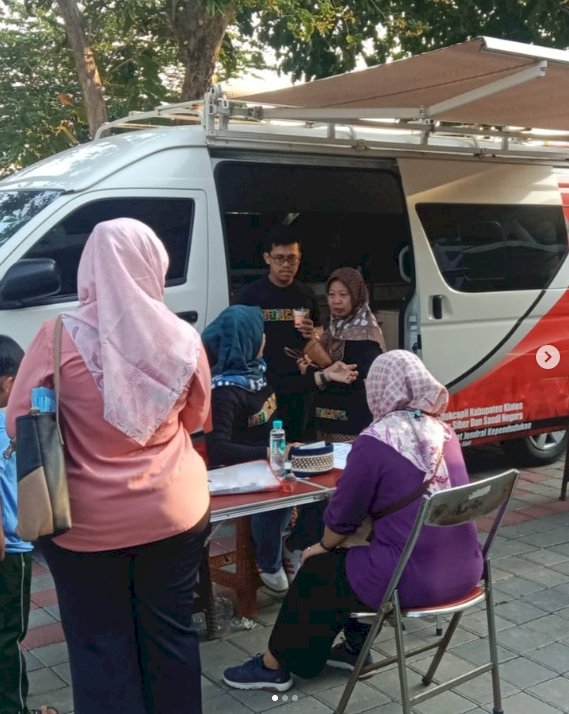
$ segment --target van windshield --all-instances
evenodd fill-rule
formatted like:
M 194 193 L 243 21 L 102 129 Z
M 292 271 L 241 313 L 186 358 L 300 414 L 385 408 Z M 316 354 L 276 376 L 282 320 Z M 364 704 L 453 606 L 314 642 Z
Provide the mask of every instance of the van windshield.
M 11 191 L 0 191 L 0 247 L 24 225 L 42 210 L 58 196 L 63 192 L 60 190 L 15 190 Z

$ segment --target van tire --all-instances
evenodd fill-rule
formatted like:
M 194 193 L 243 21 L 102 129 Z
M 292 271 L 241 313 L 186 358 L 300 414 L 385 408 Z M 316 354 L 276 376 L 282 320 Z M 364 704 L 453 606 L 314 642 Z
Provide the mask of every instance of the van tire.
M 566 454 L 568 434 L 566 430 L 558 430 L 556 431 L 543 433 L 521 439 L 515 439 L 502 442 L 502 449 L 512 461 L 514 465 L 523 466 L 528 466 L 532 465 L 543 466 L 554 463 Z

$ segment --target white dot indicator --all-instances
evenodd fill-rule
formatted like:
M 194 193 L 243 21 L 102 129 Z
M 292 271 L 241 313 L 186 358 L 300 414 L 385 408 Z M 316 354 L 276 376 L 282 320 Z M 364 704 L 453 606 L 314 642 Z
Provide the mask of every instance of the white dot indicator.
M 273 702 L 274 701 L 277 702 L 279 698 L 278 695 L 274 694 L 271 698 Z
M 283 702 L 287 702 L 288 700 L 288 694 L 287 696 L 286 694 L 282 696 L 282 698 Z
M 555 368 L 560 363 L 560 354 L 558 349 L 552 345 L 547 344 L 540 347 L 536 353 L 536 363 L 542 368 L 547 370 Z
M 291 699 L 293 700 L 291 701 L 298 701 L 298 695 L 294 694 L 296 695 L 292 695 Z

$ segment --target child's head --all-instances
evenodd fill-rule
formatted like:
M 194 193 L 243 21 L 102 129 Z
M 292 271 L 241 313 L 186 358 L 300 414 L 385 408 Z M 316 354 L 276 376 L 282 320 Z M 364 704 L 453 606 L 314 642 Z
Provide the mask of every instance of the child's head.
M 13 383 L 24 354 L 22 348 L 11 338 L 4 335 L 0 335 L 0 409 L 6 406 L 12 389 Z

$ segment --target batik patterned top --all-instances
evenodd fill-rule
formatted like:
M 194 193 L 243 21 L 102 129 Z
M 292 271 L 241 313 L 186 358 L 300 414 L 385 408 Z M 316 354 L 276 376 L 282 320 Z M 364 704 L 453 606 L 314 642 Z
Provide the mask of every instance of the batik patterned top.
M 251 392 L 233 386 L 221 386 L 212 391 L 212 416 L 213 430 L 205 436 L 209 468 L 229 465 L 259 459 L 266 459 L 272 422 L 277 418 L 277 403 L 275 395 L 271 387 L 266 385 L 261 391 Z

